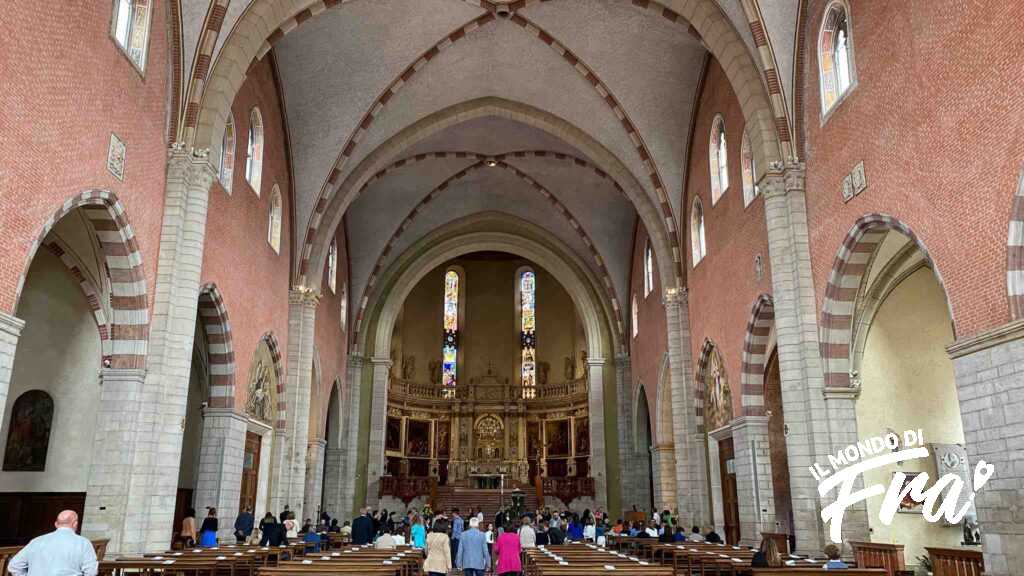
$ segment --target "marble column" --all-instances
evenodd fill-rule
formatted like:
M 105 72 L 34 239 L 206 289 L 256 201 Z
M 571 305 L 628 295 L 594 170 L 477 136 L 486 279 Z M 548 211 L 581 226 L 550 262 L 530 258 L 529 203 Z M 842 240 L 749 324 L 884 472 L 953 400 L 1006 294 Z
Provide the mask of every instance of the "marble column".
M 311 393 L 313 384 L 312 380 L 316 311 L 319 301 L 319 294 L 309 288 L 295 287 L 289 293 L 289 325 L 287 355 L 287 375 L 284 389 L 287 400 L 287 417 L 286 440 L 283 453 L 283 466 L 279 496 L 295 515 L 300 522 L 308 515 L 303 507 L 305 498 Z
M 379 492 L 380 478 L 385 470 L 384 439 L 386 425 L 389 373 L 392 363 L 390 358 L 378 357 L 373 357 L 370 361 L 372 368 L 372 388 L 370 438 L 368 453 L 367 480 L 367 491 L 366 495 L 367 505 L 373 506 L 379 501 Z
M 197 510 L 215 506 L 221 519 L 218 535 L 222 541 L 233 541 L 233 521 L 239 512 L 242 472 L 248 419 L 230 409 L 222 408 L 204 408 L 203 413 L 203 431 L 198 474 L 193 500 Z
M 594 478 L 595 490 L 595 506 L 607 509 L 608 505 L 604 404 L 604 376 L 605 358 L 588 358 L 587 362 L 588 374 L 588 396 L 590 447 L 590 475 Z

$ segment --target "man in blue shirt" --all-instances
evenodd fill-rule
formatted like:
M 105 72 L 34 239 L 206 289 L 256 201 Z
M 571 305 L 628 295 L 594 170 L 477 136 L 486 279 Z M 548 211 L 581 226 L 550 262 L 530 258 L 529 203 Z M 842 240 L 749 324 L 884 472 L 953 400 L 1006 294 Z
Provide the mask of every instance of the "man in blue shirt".
M 12 558 L 8 566 L 8 571 L 14 576 L 96 576 L 99 569 L 94 547 L 89 540 L 77 534 L 78 518 L 76 511 L 66 510 L 59 514 L 55 523 L 56 531 L 35 538 Z
M 460 516 L 458 507 L 453 509 L 452 532 L 451 541 L 452 555 L 453 557 L 458 555 L 458 551 L 460 543 L 460 538 L 464 530 L 464 519 Z
M 456 567 L 463 571 L 464 576 L 484 576 L 485 571 L 489 569 L 491 561 L 485 534 L 478 529 L 479 521 L 478 517 L 472 517 L 469 522 L 470 529 L 461 534 L 455 563 Z

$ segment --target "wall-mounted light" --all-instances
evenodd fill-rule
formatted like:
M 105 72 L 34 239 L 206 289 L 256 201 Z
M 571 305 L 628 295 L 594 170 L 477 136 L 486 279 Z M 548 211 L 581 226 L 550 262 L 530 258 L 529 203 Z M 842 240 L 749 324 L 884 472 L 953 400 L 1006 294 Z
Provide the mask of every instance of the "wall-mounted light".
M 493 158 L 489 158 L 484 161 L 484 164 L 488 167 L 493 167 L 497 166 L 498 162 L 494 159 Z

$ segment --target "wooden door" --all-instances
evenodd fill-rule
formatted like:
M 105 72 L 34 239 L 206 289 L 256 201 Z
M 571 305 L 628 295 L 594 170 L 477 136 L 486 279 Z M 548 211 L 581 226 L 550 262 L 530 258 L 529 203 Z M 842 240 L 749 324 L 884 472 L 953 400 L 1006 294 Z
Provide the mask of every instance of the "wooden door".
M 732 438 L 726 438 L 718 442 L 721 483 L 722 487 L 723 507 L 725 530 L 724 536 L 728 544 L 735 545 L 739 542 L 740 532 L 736 478 L 734 464 L 734 450 Z
M 261 436 L 251 432 L 247 432 L 243 464 L 240 503 L 240 510 L 248 509 L 255 513 L 255 508 L 259 478 L 260 455 L 261 445 Z

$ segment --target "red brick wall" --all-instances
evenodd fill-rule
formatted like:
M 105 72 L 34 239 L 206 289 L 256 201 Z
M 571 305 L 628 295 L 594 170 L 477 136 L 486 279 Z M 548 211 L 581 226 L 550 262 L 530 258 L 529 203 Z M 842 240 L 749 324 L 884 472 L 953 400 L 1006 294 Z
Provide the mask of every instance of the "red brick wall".
M 651 421 L 651 439 L 656 438 L 657 416 L 658 381 L 661 365 L 667 350 L 667 329 L 665 308 L 662 299 L 663 292 L 657 268 L 656 257 L 654 267 L 654 287 L 648 296 L 644 297 L 644 274 L 643 269 L 645 248 L 648 240 L 648 232 L 638 220 L 634 236 L 634 245 L 630 285 L 630 293 L 627 298 L 625 314 L 627 320 L 631 368 L 633 391 L 642 383 L 646 392 Z M 635 294 L 638 305 L 638 323 L 639 330 L 636 338 L 632 338 L 632 318 L 631 299 Z
M 248 374 L 253 355 L 263 334 L 272 331 L 276 337 L 282 354 L 288 350 L 288 324 L 290 276 L 291 212 L 292 208 L 290 170 L 286 153 L 283 117 L 269 57 L 253 64 L 231 108 L 236 130 L 236 151 L 232 190 L 229 196 L 217 181 L 210 192 L 202 277 L 204 283 L 216 283 L 222 295 L 231 324 L 236 365 L 236 406 L 244 406 L 248 388 Z M 260 196 L 256 195 L 245 178 L 244 171 L 250 110 L 257 105 L 262 115 L 264 130 L 263 170 Z M 267 240 L 271 192 L 275 184 L 279 186 L 283 201 L 282 236 L 280 254 L 274 252 Z
M 1024 40 L 1018 25 L 1024 18 L 1024 3 L 1008 0 L 979 3 L 961 2 L 943 3 L 941 8 L 921 0 L 910 2 L 853 2 L 851 20 L 857 85 L 822 127 L 816 45 L 807 45 L 804 78 L 807 173 L 807 201 L 811 253 L 819 312 L 833 261 L 847 232 L 860 215 L 873 212 L 889 213 L 910 226 L 927 247 L 948 292 L 958 339 L 1009 321 L 1006 292 L 1006 252 L 1007 224 L 1024 142 L 1024 93 L 1019 80 L 1024 76 Z M 841 198 L 841 181 L 859 161 L 864 161 L 868 189 L 845 205 Z M 816 44 L 826 1 L 809 1 L 806 39 Z
M 319 397 L 319 416 L 311 413 L 311 418 L 318 419 L 316 427 L 312 429 L 317 431 L 318 437 L 324 438 L 326 420 L 331 389 L 336 379 L 340 382 L 339 399 L 344 388 L 347 356 L 347 333 L 341 333 L 341 304 L 343 287 L 348 286 L 348 268 L 346 236 L 342 223 L 338 229 L 335 236 L 338 248 L 337 294 L 331 291 L 328 284 L 325 266 L 322 284 L 323 292 L 317 312 L 315 341 L 320 355 L 321 367 L 321 382 Z M 352 321 L 350 305 L 348 324 L 349 327 Z
M 152 304 L 165 183 L 168 74 L 167 4 L 161 0 L 154 1 L 145 76 L 138 72 L 110 35 L 113 12 L 111 2 L 69 2 L 43 9 L 36 2 L 5 2 L 0 23 L 0 202 L 0 234 L 5 240 L 5 254 L 0 260 L 0 309 L 13 312 L 18 278 L 27 271 L 28 251 L 48 218 L 69 198 L 88 188 L 111 189 L 124 205 L 141 251 L 148 292 Z M 106 160 L 111 132 L 116 133 L 127 146 L 125 176 L 123 183 L 107 171 Z
M 745 208 L 743 202 L 740 153 L 744 122 L 742 110 L 727 78 L 717 61 L 711 58 L 706 69 L 697 105 L 690 154 L 687 164 L 687 179 L 680 228 L 685 234 L 683 246 L 686 257 L 693 358 L 695 370 L 705 338 L 710 338 L 718 347 L 724 361 L 732 394 L 734 415 L 741 415 L 740 394 L 742 351 L 747 325 L 754 302 L 761 293 L 771 294 L 771 280 L 763 198 L 758 196 Z M 710 132 L 714 117 L 719 113 L 723 116 L 726 132 L 729 174 L 729 187 L 713 207 L 711 201 L 708 153 Z M 694 269 L 689 234 L 690 210 L 695 196 L 700 196 L 704 211 L 707 254 Z M 761 254 L 765 270 L 760 281 L 756 279 L 754 259 Z

